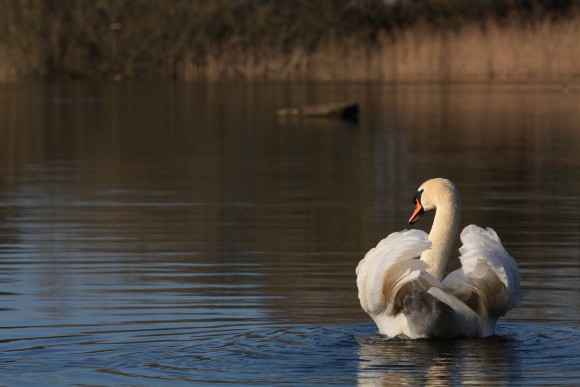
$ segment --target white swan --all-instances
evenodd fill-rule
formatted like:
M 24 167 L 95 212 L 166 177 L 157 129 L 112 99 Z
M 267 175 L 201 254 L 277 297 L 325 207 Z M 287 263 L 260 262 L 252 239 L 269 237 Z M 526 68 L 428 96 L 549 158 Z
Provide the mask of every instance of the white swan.
M 460 249 L 461 268 L 452 272 L 443 279 L 450 252 L 458 230 L 460 214 L 460 197 L 457 189 L 449 180 L 438 178 L 427 181 L 420 186 L 413 199 L 416 208 L 408 222 L 412 225 L 426 211 L 437 209 L 429 236 L 421 230 L 407 230 L 391 234 L 365 255 L 356 268 L 359 297 L 362 308 L 373 318 L 381 333 L 391 337 L 402 335 L 412 338 L 486 337 L 493 334 L 497 319 L 519 304 L 519 291 L 520 275 L 516 262 L 506 251 L 496 233 L 490 228 L 485 229 L 472 225 L 465 227 L 460 236 L 463 245 Z

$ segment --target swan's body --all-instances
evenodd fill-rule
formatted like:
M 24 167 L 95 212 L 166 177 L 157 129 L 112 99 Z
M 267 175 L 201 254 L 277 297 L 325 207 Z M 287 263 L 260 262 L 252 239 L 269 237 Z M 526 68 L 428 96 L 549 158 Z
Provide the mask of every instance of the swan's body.
M 356 269 L 359 298 L 362 308 L 373 318 L 381 333 L 392 337 L 403 335 L 412 338 L 486 337 L 493 334 L 496 321 L 519 303 L 519 289 L 520 275 L 516 262 L 506 251 L 496 233 L 490 228 L 485 229 L 472 225 L 465 227 L 460 236 L 463 245 L 460 249 L 462 267 L 443 278 L 450 252 L 458 230 L 460 213 L 460 201 L 458 191 L 450 181 L 438 178 L 429 180 L 420 187 L 414 199 L 416 208 L 408 223 L 416 222 L 424 212 L 436 209 L 433 225 L 429 235 L 419 230 L 407 230 L 391 234 L 365 255 Z

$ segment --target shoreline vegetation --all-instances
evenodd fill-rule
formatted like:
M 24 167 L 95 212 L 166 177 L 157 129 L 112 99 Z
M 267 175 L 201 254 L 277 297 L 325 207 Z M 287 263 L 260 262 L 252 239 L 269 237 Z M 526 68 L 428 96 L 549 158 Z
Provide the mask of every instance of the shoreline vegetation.
M 502 81 L 551 80 L 569 82 L 580 76 L 580 0 L 423 0 L 392 1 L 384 0 L 307 0 L 286 2 L 259 0 L 140 0 L 58 0 L 0 0 L 0 82 L 24 79 L 174 79 L 190 81 L 241 80 L 304 80 L 413 81 Z

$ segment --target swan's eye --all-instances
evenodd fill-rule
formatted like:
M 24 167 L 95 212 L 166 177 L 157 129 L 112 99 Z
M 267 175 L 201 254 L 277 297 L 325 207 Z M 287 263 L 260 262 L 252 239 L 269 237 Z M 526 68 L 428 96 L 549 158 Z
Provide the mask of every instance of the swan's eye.
M 416 205 L 418 201 L 420 204 L 421 200 L 421 197 L 424 190 L 422 189 L 415 194 L 413 198 L 413 204 Z

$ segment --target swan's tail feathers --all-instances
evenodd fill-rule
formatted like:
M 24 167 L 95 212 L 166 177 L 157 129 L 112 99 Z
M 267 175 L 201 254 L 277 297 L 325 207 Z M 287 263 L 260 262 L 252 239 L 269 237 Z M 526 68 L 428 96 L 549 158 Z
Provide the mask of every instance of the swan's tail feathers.
M 460 326 L 456 323 L 457 315 L 452 307 L 439 299 L 426 290 L 419 288 L 415 288 L 412 292 L 404 297 L 402 312 L 406 316 L 410 330 L 419 337 L 429 337 L 446 338 L 455 337 L 461 334 L 459 330 Z
M 520 297 L 520 275 L 518 267 L 513 257 L 508 254 L 494 230 L 490 228 L 484 229 L 470 224 L 463 230 L 460 237 L 463 245 L 460 249 L 461 254 L 459 258 L 462 264 L 461 268 L 449 274 L 443 281 L 443 287 L 464 302 L 484 318 L 497 318 L 504 315 L 510 310 L 519 305 Z
M 407 292 L 399 292 L 403 288 L 408 288 L 410 293 L 413 287 L 418 286 L 428 289 L 432 286 L 441 286 L 436 279 L 424 271 L 427 267 L 426 263 L 416 258 L 425 250 L 430 248 L 431 244 L 426 233 L 419 230 L 405 230 L 405 231 L 393 233 L 378 243 L 376 247 L 370 250 L 360 262 L 356 269 L 359 298 L 362 307 L 369 315 L 373 316 L 384 313 L 388 316 L 398 313 L 402 307 L 404 296 Z

